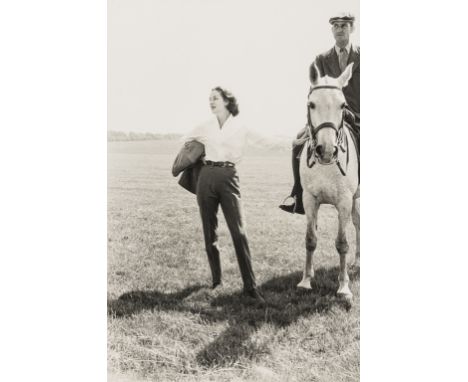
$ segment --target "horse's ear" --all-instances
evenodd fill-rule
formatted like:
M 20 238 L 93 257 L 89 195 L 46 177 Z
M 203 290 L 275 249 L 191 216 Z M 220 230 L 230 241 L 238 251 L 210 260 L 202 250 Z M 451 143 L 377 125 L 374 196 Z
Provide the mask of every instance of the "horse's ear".
M 315 61 L 314 62 L 310 68 L 310 80 L 312 84 L 312 85 L 316 85 L 320 77 L 320 73 Z
M 338 79 L 338 81 L 341 87 L 343 88 L 348 85 L 348 83 L 352 76 L 352 70 L 354 62 L 353 64 L 353 62 L 349 64 L 343 72 Z

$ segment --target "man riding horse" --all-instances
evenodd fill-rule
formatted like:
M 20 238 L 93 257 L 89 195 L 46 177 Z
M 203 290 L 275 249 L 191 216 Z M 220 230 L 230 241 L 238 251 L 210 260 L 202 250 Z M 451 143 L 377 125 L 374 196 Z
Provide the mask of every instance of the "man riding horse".
M 350 35 L 354 30 L 354 25 L 355 17 L 349 13 L 341 13 L 329 19 L 336 45 L 328 51 L 316 57 L 315 61 L 310 67 L 309 74 L 311 75 L 314 63 L 319 70 L 321 76 L 327 76 L 335 78 L 339 77 L 350 63 L 354 63 L 353 68 L 352 77 L 348 84 L 343 90 L 347 105 L 346 104 L 345 120 L 357 141 L 357 149 L 359 153 L 360 119 L 360 47 L 352 44 L 350 40 Z M 285 199 L 294 198 L 293 204 L 281 204 L 279 207 L 283 210 L 292 213 L 305 214 L 302 199 L 303 192 L 300 180 L 299 169 L 299 158 L 303 145 L 307 138 L 307 123 L 306 126 L 298 133 L 296 143 L 293 147 L 292 163 L 294 179 L 294 185 L 291 194 Z

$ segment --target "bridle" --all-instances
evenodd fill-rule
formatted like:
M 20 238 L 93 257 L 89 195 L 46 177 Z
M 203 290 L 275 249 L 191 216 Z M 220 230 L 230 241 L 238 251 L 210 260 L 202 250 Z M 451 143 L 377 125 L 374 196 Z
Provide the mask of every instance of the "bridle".
M 343 153 L 347 151 L 347 165 L 349 161 L 349 151 L 347 150 L 348 144 L 346 135 L 343 128 L 344 124 L 344 108 L 343 110 L 340 123 L 338 127 L 332 122 L 324 122 L 317 126 L 314 126 L 311 120 L 310 113 L 311 108 L 308 102 L 307 108 L 308 130 L 309 139 L 308 142 L 309 144 L 307 150 L 307 166 L 310 168 L 314 166 L 317 161 L 322 165 L 327 165 L 336 164 L 344 177 L 347 173 L 344 171 L 338 158 L 338 152 L 334 155 L 330 163 L 324 163 L 320 162 L 316 149 L 317 147 L 317 141 L 316 137 L 319 131 L 324 128 L 332 128 L 336 133 L 337 146 L 340 148 Z M 341 87 L 330 85 L 319 85 L 310 89 L 309 96 L 314 91 L 320 89 L 332 89 L 342 91 Z

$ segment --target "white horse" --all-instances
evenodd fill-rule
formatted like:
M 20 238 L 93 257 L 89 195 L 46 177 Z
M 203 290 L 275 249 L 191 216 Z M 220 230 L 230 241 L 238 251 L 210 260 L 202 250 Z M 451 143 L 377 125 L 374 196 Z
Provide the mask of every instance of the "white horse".
M 306 260 L 302 280 L 297 286 L 301 288 L 311 289 L 311 281 L 314 276 L 312 257 L 317 245 L 317 217 L 319 206 L 323 204 L 331 204 L 337 209 L 339 220 L 338 234 L 335 243 L 336 248 L 340 256 L 340 266 L 338 295 L 348 300 L 352 300 L 352 294 L 348 284 L 349 280 L 346 258 L 349 248 L 345 232 L 352 217 L 356 232 L 356 249 L 355 264 L 359 264 L 360 248 L 360 191 L 358 173 L 358 159 L 356 149 L 347 127 L 343 120 L 344 116 L 345 99 L 342 90 L 347 84 L 352 75 L 352 62 L 344 71 L 339 78 L 321 77 L 315 64 L 312 70 L 312 86 L 308 98 L 308 132 L 309 138 L 301 156 L 300 170 L 301 182 L 303 189 L 303 201 L 307 219 L 306 244 Z

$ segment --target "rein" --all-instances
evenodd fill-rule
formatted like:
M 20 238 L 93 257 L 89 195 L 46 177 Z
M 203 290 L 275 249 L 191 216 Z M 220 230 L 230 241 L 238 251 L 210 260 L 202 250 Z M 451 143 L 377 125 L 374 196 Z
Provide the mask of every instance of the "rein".
M 310 108 L 308 104 L 307 108 L 308 130 L 309 139 L 308 142 L 306 163 L 309 168 L 312 168 L 317 162 L 322 165 L 327 165 L 336 164 L 343 176 L 347 176 L 343 168 L 337 154 L 330 163 L 325 164 L 320 162 L 316 151 L 317 143 L 316 136 L 319 131 L 324 128 L 331 128 L 335 130 L 337 137 L 337 145 L 344 154 L 345 151 L 347 155 L 346 168 L 347 169 L 349 161 L 349 156 L 348 139 L 343 129 L 344 123 L 344 111 L 343 111 L 340 125 L 338 128 L 333 122 L 322 122 L 319 126 L 315 127 L 312 123 L 310 115 Z M 310 90 L 309 95 L 315 90 L 320 89 L 329 89 L 342 90 L 339 87 L 330 85 L 322 85 L 314 87 Z

